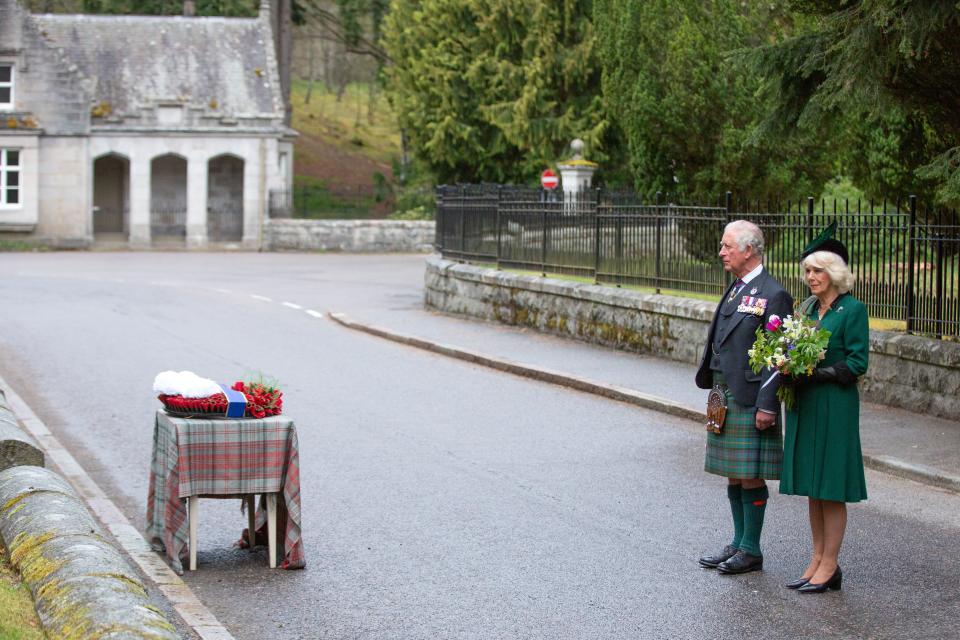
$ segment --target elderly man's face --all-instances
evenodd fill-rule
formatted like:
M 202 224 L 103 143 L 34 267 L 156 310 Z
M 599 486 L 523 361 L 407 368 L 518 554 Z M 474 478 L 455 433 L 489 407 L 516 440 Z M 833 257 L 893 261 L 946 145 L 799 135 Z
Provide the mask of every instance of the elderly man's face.
M 734 239 L 733 232 L 727 231 L 722 237 L 719 255 L 721 259 L 725 270 L 739 277 L 746 275 L 750 270 L 745 268 L 753 255 L 753 247 L 748 245 L 744 251 L 741 251 Z

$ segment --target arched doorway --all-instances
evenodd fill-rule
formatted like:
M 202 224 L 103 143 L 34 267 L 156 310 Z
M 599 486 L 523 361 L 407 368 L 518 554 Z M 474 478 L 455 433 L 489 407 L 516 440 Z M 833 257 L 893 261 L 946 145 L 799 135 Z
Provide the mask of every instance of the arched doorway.
M 243 192 L 244 160 L 236 156 L 225 154 L 213 158 L 208 162 L 207 227 L 208 239 L 213 242 L 238 242 L 242 240 L 243 232 Z
M 94 160 L 93 181 L 93 229 L 95 240 L 126 240 L 129 228 L 129 160 L 118 154 L 111 153 Z
M 152 238 L 163 240 L 177 239 L 186 240 L 187 189 L 187 161 L 184 157 L 174 154 L 168 154 L 152 159 L 151 166 L 150 221 Z

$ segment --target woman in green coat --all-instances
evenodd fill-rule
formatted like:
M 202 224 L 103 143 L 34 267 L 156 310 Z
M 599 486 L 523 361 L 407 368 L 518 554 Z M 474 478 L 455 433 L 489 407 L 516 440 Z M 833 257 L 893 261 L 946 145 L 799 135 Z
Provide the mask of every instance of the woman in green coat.
M 829 236 L 820 238 L 804 252 L 803 265 L 813 301 L 802 311 L 831 333 L 824 358 L 810 376 L 796 380 L 796 403 L 786 416 L 783 465 L 780 493 L 808 496 L 813 548 L 810 562 L 800 578 L 785 586 L 803 593 L 818 593 L 842 587 L 842 573 L 837 561 L 847 521 L 846 503 L 867 499 L 859 431 L 859 396 L 856 381 L 867 370 L 869 347 L 868 315 L 864 304 L 849 294 L 854 278 L 847 265 L 847 248 Z

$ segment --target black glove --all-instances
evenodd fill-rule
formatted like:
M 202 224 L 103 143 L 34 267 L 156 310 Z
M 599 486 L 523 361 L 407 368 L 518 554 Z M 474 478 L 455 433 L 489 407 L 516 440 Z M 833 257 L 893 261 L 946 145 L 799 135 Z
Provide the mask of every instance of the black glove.
M 780 374 L 780 386 L 788 388 L 797 388 L 810 379 L 806 376 L 799 377 L 788 374 Z
M 844 361 L 840 361 L 832 365 L 814 369 L 810 377 L 811 381 L 836 383 L 842 385 L 848 385 L 856 383 L 857 378 L 852 372 Z

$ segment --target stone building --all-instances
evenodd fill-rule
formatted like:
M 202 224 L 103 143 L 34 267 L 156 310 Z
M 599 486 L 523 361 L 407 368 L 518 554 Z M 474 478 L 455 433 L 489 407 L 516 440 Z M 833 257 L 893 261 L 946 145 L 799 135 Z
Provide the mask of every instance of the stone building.
M 161 244 L 202 248 L 211 243 L 231 243 L 248 248 L 259 248 L 271 189 L 289 189 L 292 182 L 292 141 L 296 133 L 284 125 L 284 101 L 279 79 L 267 0 L 256 18 L 115 16 L 30 14 L 14 0 L 0 0 L 0 239 L 11 232 L 58 246 L 86 247 L 99 242 L 145 247 Z

